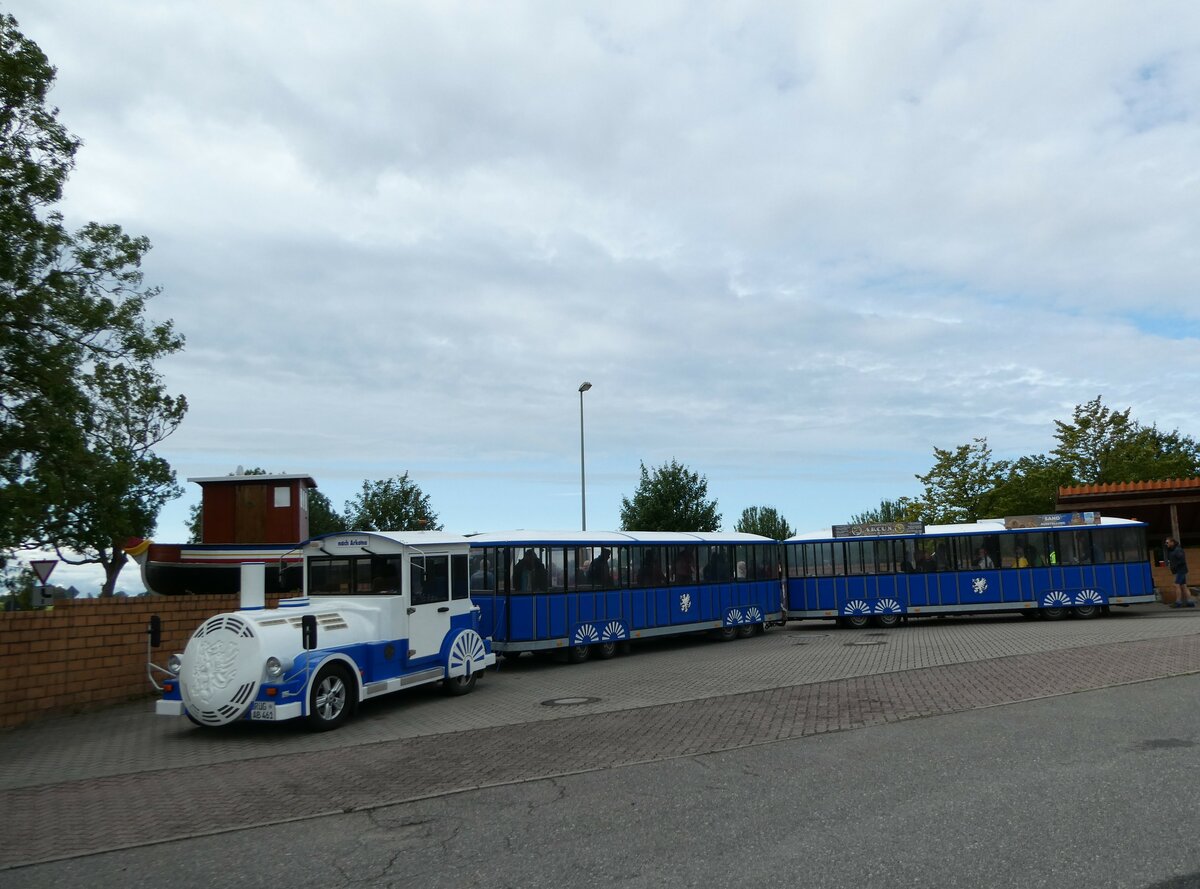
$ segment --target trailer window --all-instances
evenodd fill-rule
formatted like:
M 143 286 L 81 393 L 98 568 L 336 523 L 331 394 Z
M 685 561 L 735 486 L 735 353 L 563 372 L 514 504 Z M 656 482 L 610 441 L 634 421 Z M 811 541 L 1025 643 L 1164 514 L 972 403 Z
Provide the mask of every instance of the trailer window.
M 546 592 L 548 577 L 546 562 L 548 555 L 545 547 L 525 547 L 523 551 L 512 552 L 510 556 L 511 564 L 511 575 L 510 590 L 515 593 L 538 592 Z
M 490 591 L 495 589 L 495 580 L 496 550 L 489 548 L 473 554 L 471 563 L 470 586 L 472 590 Z

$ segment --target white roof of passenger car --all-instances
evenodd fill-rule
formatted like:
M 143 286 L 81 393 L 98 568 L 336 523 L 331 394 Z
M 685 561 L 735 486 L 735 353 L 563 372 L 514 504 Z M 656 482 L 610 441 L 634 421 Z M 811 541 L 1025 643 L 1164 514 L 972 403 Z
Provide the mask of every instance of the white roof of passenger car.
M 477 546 L 482 544 L 499 545 L 505 544 L 524 545 L 571 545 L 576 546 L 599 545 L 656 544 L 761 544 L 775 542 L 770 539 L 759 535 L 736 532 L 673 532 L 651 531 L 588 531 L 532 530 L 520 530 L 488 532 L 473 535 L 468 538 L 471 544 Z
M 1084 531 L 1098 527 L 1098 525 L 1072 525 L 1038 528 L 1006 529 L 1004 518 L 982 519 L 973 523 L 941 525 L 928 525 L 922 534 L 874 535 L 865 535 L 865 538 L 874 539 L 889 537 L 922 537 L 1028 531 Z M 833 540 L 832 529 L 826 528 L 793 536 L 786 542 L 799 542 L 819 540 Z M 1139 526 L 1145 523 L 1130 519 L 1102 516 L 1099 527 Z M 835 538 L 842 541 L 857 539 L 853 537 Z

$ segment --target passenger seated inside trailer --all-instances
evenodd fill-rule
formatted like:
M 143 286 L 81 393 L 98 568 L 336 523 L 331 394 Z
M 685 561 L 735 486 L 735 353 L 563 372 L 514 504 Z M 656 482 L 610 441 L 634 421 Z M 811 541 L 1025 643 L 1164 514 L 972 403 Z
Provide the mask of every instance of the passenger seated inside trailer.
M 547 588 L 548 573 L 545 565 L 532 548 L 528 548 L 521 559 L 513 566 L 513 590 L 520 592 L 544 592 Z
M 703 576 L 706 581 L 726 582 L 731 579 L 730 561 L 726 551 L 726 547 L 718 546 L 711 546 L 708 555 L 708 561 L 704 568 Z
M 642 554 L 641 561 L 636 574 L 636 581 L 639 586 L 653 586 L 662 585 L 665 581 L 665 575 L 663 571 L 659 551 L 652 548 L 646 548 Z
M 470 578 L 470 586 L 472 590 L 492 590 L 495 586 L 495 578 L 487 556 L 478 556 L 474 561 Z
M 696 575 L 692 551 L 694 547 L 685 546 L 677 548 L 674 564 L 674 582 L 678 584 L 684 584 L 695 583 Z
M 599 555 L 592 559 L 586 570 L 587 582 L 596 587 L 607 587 L 611 585 L 612 579 L 610 566 L 611 550 L 602 546 Z

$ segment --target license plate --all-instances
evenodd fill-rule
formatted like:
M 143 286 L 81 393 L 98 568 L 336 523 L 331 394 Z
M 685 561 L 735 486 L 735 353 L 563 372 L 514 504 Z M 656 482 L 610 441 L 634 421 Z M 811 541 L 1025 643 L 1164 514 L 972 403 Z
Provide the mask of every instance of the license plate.
M 276 717 L 275 706 L 275 702 L 256 702 L 252 705 L 251 720 L 261 720 L 274 721 Z

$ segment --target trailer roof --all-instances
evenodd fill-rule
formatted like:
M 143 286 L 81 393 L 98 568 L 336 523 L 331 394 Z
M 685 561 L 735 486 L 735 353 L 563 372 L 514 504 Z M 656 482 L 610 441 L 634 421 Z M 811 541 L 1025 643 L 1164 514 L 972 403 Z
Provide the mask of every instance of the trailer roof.
M 1007 529 L 1003 518 L 985 519 L 972 523 L 941 525 L 928 525 L 922 534 L 866 535 L 860 538 L 852 537 L 833 537 L 832 529 L 828 528 L 807 532 L 793 536 L 786 542 L 801 542 L 821 540 L 834 540 L 845 541 L 857 539 L 920 538 L 935 536 L 1008 533 L 1023 533 L 1033 531 L 1085 531 L 1100 527 L 1144 527 L 1145 523 L 1130 519 L 1102 516 L 1099 525 L 1070 525 L 1054 527 Z
M 469 541 L 474 545 L 488 544 L 492 545 L 515 544 L 570 545 L 681 544 L 760 544 L 776 542 L 769 538 L 758 535 L 738 532 L 674 532 L 652 531 L 589 531 L 533 530 L 520 529 L 508 531 L 486 532 L 469 536 Z

